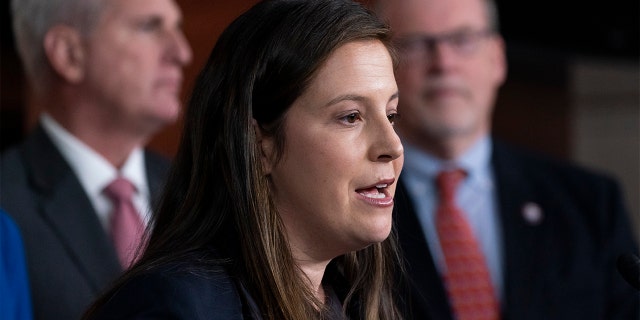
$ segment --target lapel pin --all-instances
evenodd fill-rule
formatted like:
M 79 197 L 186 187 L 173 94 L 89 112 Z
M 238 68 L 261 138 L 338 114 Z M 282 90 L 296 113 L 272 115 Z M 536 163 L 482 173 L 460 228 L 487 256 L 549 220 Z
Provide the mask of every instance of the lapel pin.
M 531 225 L 539 225 L 543 219 L 543 215 L 542 210 L 538 204 L 532 202 L 528 202 L 523 205 L 522 211 L 522 215 L 525 221 Z

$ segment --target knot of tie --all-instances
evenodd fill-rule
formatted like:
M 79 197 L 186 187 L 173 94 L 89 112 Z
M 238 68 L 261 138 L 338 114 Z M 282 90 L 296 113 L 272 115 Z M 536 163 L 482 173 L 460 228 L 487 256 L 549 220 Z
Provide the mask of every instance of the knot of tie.
M 128 180 L 122 177 L 118 177 L 111 182 L 104 190 L 106 196 L 110 198 L 112 201 L 119 202 L 126 201 L 130 201 L 133 195 L 136 191 L 135 186 Z
M 444 203 L 450 203 L 454 201 L 454 196 L 458 185 L 464 178 L 466 174 L 464 170 L 460 169 L 455 169 L 451 170 L 441 171 L 436 178 L 436 184 L 438 188 L 440 195 L 440 200 Z

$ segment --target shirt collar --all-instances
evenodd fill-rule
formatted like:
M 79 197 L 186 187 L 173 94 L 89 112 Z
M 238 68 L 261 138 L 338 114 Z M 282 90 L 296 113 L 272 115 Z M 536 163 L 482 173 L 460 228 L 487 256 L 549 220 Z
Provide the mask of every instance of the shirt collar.
M 482 182 L 490 180 L 490 162 L 492 146 L 492 142 L 489 136 L 485 136 L 480 139 L 468 150 L 457 159 L 446 161 L 438 158 L 433 155 L 423 151 L 414 145 L 403 141 L 405 160 L 403 172 L 409 172 L 413 175 L 418 175 L 424 178 L 433 179 L 440 171 L 449 167 L 457 167 L 466 171 L 468 179 Z
M 144 195 L 148 194 L 148 188 L 146 182 L 144 160 L 144 153 L 141 148 L 134 149 L 124 164 L 120 172 L 103 157 L 90 147 L 74 136 L 60 125 L 47 113 L 43 113 L 40 118 L 41 125 L 49 135 L 52 141 L 61 153 L 79 179 L 84 188 L 89 194 L 96 195 L 101 194 L 105 187 L 115 178 L 120 175 L 130 180 L 140 194 Z

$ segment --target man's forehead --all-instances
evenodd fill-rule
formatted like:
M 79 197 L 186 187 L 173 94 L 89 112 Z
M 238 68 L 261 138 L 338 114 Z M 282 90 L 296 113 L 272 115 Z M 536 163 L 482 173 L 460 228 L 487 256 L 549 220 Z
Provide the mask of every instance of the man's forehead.
M 488 18 L 485 6 L 483 0 L 395 0 L 386 2 L 381 10 L 381 17 L 390 24 L 394 33 L 432 32 L 435 33 L 446 32 L 453 29 L 470 28 L 485 28 L 488 24 Z

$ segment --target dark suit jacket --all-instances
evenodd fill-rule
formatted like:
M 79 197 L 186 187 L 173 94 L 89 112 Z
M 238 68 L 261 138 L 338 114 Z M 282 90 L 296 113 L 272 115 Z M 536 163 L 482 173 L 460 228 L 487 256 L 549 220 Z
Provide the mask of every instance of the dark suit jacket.
M 102 227 L 89 199 L 75 174 L 42 128 L 38 126 L 23 144 L 4 153 L 0 161 L 0 206 L 12 215 L 21 230 L 26 250 L 35 319 L 78 319 L 84 310 L 95 298 L 121 271 L 112 242 Z M 155 197 L 160 192 L 169 164 L 167 160 L 147 152 L 145 157 L 150 193 Z
M 495 172 L 502 234 L 504 299 L 501 306 L 503 319 L 638 319 L 640 296 L 616 271 L 615 263 L 619 254 L 638 251 L 629 227 L 629 221 L 617 184 L 611 179 L 573 166 L 527 154 L 496 142 L 493 149 L 492 164 Z M 404 186 L 400 183 L 396 197 L 396 225 L 411 282 L 410 306 L 413 313 L 410 319 L 451 319 L 450 309 L 444 288 L 431 257 L 424 235 Z M 538 224 L 530 222 L 523 217 L 522 210 L 526 203 L 535 203 L 542 209 L 542 220 Z

